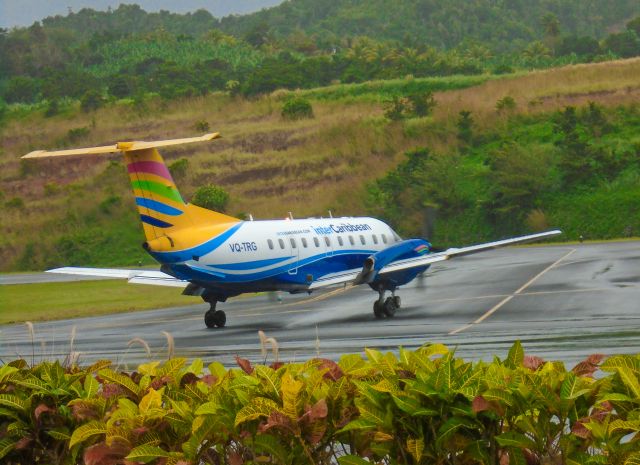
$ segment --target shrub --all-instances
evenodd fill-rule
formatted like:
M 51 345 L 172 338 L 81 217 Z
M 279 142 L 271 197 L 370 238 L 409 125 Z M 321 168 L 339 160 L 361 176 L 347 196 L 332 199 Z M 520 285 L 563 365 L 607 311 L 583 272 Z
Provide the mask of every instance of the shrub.
M 4 99 L 10 103 L 32 103 L 36 101 L 40 93 L 40 81 L 24 76 L 15 76 L 10 78 L 4 87 Z
M 492 73 L 496 75 L 510 74 L 514 72 L 514 69 L 510 66 L 506 64 L 500 64 L 493 69 Z
M 240 89 L 240 85 L 239 81 L 235 80 L 230 80 L 225 83 L 225 90 L 231 95 L 236 95 L 239 93 Z
M 8 107 L 6 103 L 3 99 L 0 98 L 0 124 L 4 119 L 5 117 L 8 113 Z
M 229 200 L 229 194 L 221 187 L 213 185 L 206 185 L 208 186 L 203 186 L 197 189 L 191 201 L 192 204 L 215 211 L 223 213 L 226 211 L 226 207 Z
M 57 183 L 53 182 L 49 182 L 44 185 L 44 191 L 47 196 L 56 194 L 60 191 L 60 187 Z
M 112 213 L 112 209 L 120 205 L 121 201 L 121 197 L 116 195 L 111 195 L 104 200 L 99 204 L 99 208 L 102 213 L 107 214 Z
M 57 99 L 53 99 L 48 102 L 47 107 L 44 113 L 45 117 L 52 117 L 60 113 L 60 107 L 59 102 Z
M 385 101 L 383 108 L 385 117 L 393 121 L 401 120 L 401 119 L 405 118 L 407 107 L 407 103 L 406 99 L 397 96 L 393 96 L 390 100 Z
M 314 115 L 312 107 L 309 101 L 303 98 L 299 97 L 294 97 L 284 103 L 281 114 L 284 119 L 293 120 L 308 118 L 314 118 Z
M 468 363 L 440 344 L 425 345 L 413 352 L 400 348 L 398 355 L 365 348 L 366 358 L 356 354 L 343 355 L 338 362 L 316 358 L 303 363 L 255 365 L 237 357 L 238 368 L 227 369 L 215 361 L 206 368 L 200 359 L 188 364 L 181 358 L 143 364 L 133 373 L 120 372 L 104 359 L 86 368 L 46 361 L 30 367 L 24 359 L 0 366 L 0 459 L 5 463 L 150 463 L 217 464 L 264 463 L 295 465 L 364 464 L 452 464 L 555 463 L 636 464 L 640 458 L 638 451 L 639 355 L 614 355 L 603 362 L 603 356 L 594 354 L 568 371 L 561 362 L 547 362 L 536 356 L 526 356 L 520 343 L 515 343 L 504 360 L 497 357 L 491 362 Z
M 508 112 L 512 112 L 517 107 L 516 102 L 514 98 L 510 96 L 505 96 L 497 101 L 496 106 L 496 111 L 499 113 Z
M 82 96 L 81 101 L 81 107 L 82 111 L 87 112 L 94 111 L 103 106 L 103 98 L 100 92 L 93 90 L 89 90 Z
M 437 104 L 433 95 L 432 91 L 424 91 L 422 92 L 416 92 L 408 95 L 407 98 L 411 105 L 412 114 L 413 116 L 422 117 L 429 115 L 433 110 Z
M 196 122 L 194 126 L 196 131 L 201 132 L 207 132 L 210 130 L 210 126 L 208 122 L 204 120 L 201 120 Z
M 185 158 L 181 158 L 169 164 L 168 168 L 173 178 L 176 179 L 184 178 L 187 173 L 189 165 L 189 160 Z
M 16 209 L 20 209 L 24 208 L 25 204 L 23 199 L 19 197 L 13 197 L 4 204 L 8 208 Z
M 463 110 L 459 112 L 459 117 L 456 124 L 458 129 L 457 137 L 460 142 L 465 146 L 472 145 L 473 139 L 473 125 L 474 123 L 471 111 Z

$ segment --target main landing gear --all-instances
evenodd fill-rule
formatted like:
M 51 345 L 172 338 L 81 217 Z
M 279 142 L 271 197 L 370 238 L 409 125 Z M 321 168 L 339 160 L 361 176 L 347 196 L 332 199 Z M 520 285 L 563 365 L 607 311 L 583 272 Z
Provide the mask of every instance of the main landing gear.
M 385 290 L 381 289 L 379 292 L 379 299 L 374 302 L 373 309 L 374 315 L 377 319 L 390 318 L 394 316 L 396 312 L 401 306 L 401 300 L 399 296 L 395 296 L 395 291 L 396 290 L 392 291 L 392 296 L 385 298 Z
M 225 326 L 226 322 L 226 316 L 225 312 L 220 310 L 216 310 L 217 301 L 209 301 L 210 305 L 210 309 L 205 313 L 204 319 L 205 323 L 208 328 L 212 328 L 216 327 L 221 328 Z

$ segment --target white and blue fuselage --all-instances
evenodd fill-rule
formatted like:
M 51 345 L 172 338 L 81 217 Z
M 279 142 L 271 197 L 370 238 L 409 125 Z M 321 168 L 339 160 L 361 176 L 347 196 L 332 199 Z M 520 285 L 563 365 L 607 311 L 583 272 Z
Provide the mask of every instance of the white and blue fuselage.
M 367 257 L 385 249 L 401 239 L 386 223 L 373 218 L 359 217 L 355 218 L 336 218 L 288 220 L 246 221 L 240 223 L 229 231 L 222 240 L 212 241 L 187 259 L 167 264 L 167 256 L 154 255 L 165 264 L 163 268 L 175 276 L 209 288 L 213 287 L 230 293 L 270 290 L 306 291 L 314 282 L 327 279 L 349 270 L 361 269 Z M 180 258 L 187 258 L 183 253 Z

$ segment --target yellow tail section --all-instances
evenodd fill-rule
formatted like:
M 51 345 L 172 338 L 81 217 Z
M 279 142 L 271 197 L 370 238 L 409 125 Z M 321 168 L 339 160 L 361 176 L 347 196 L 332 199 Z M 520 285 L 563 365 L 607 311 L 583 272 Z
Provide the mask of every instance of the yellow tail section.
M 154 148 L 126 151 L 124 157 L 147 241 L 153 251 L 166 251 L 191 247 L 197 244 L 199 239 L 205 240 L 218 229 L 224 230 L 231 224 L 238 223 L 238 219 L 189 204 L 184 202 L 167 167 L 158 151 Z
M 165 254 L 165 252 L 179 252 L 194 248 L 232 229 L 239 227 L 241 222 L 239 219 L 186 203 L 181 196 L 170 173 L 157 149 L 161 147 L 213 140 L 219 137 L 218 132 L 199 137 L 151 142 L 121 142 L 115 145 L 80 149 L 64 150 L 52 152 L 36 151 L 27 154 L 22 158 L 36 158 L 90 154 L 95 155 L 122 152 L 124 157 L 147 242 L 144 246 L 151 252 L 157 252 L 157 257 L 171 256 L 173 262 L 185 254 Z

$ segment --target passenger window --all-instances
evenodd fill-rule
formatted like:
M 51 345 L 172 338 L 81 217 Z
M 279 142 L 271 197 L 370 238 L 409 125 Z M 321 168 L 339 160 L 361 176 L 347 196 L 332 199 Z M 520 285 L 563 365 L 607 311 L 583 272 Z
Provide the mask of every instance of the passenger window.
M 343 238 L 340 236 L 338 236 L 337 239 L 340 246 L 341 246 L 345 245 L 343 243 Z
M 279 239 L 278 241 L 280 246 L 280 248 L 284 250 L 285 248 L 285 244 L 283 239 Z
M 306 238 L 301 238 L 301 241 L 304 248 L 307 248 L 308 244 Z
M 295 239 L 296 238 L 290 238 L 290 239 L 291 246 L 294 250 L 297 246 Z
M 386 244 L 387 244 L 387 238 L 385 234 L 383 234 L 381 235 L 383 243 Z
M 373 243 L 377 245 L 378 244 L 378 240 L 376 235 L 374 234 L 372 235 Z
M 327 236 L 324 237 L 326 246 L 329 247 L 331 246 L 331 242 L 329 237 Z
M 316 237 L 313 238 L 315 246 L 315 247 L 319 247 L 320 245 L 319 239 Z
M 352 246 L 356 244 L 355 243 L 353 236 L 349 236 L 349 241 Z
M 363 246 L 364 244 L 365 246 L 366 242 L 364 235 L 360 235 L 360 241 Z
M 267 240 L 267 241 L 269 249 L 273 250 L 274 249 L 274 245 L 272 240 L 270 239 Z

